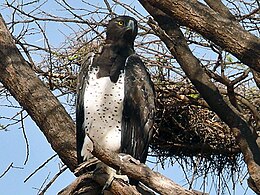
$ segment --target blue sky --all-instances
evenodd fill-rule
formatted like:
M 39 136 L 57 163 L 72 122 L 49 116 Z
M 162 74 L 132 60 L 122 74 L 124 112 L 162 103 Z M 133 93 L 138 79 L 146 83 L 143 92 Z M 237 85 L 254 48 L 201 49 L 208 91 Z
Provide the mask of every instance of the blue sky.
M 0 164 L 0 175 L 4 172 L 9 165 L 13 163 L 14 168 L 8 171 L 4 177 L 0 178 L 0 195 L 25 194 L 37 194 L 38 190 L 45 180 L 49 182 L 55 174 L 59 171 L 60 161 L 58 157 L 54 158 L 25 183 L 24 180 L 43 163 L 49 158 L 55 154 L 50 145 L 42 133 L 31 119 L 27 117 L 24 124 L 27 137 L 29 141 L 29 158 L 26 166 L 24 163 L 26 156 L 26 145 L 20 123 L 10 126 L 7 131 L 0 131 L 0 149 L 1 153 Z M 49 22 L 45 26 L 48 36 L 49 42 L 53 45 L 51 46 L 59 47 L 64 40 L 64 32 L 68 35 L 78 28 L 80 27 L 77 25 L 72 26 L 72 29 L 62 24 Z M 162 173 L 173 180 L 177 183 L 182 185 L 186 184 L 183 173 L 177 163 L 172 167 L 168 167 L 167 165 L 165 171 L 159 166 L 157 167 L 153 164 L 149 163 L 149 166 Z M 71 172 L 68 170 L 62 174 L 46 193 L 46 195 L 51 195 L 55 194 L 72 182 L 75 178 Z M 61 8 L 53 1 L 49 1 L 46 9 L 51 13 L 60 14 L 69 17 L 70 14 L 56 10 Z M 0 106 L 0 117 L 6 116 L 11 117 L 21 110 L 19 109 L 12 109 L 8 107 Z M 27 36 L 27 41 L 42 46 L 44 45 L 43 38 L 37 35 Z M 1 13 L 6 21 L 9 21 L 10 14 L 11 12 L 7 9 L 2 9 L 0 6 Z M 20 106 L 11 98 L 8 102 L 4 98 L 0 98 L 0 105 L 6 105 L 10 103 Z M 136 1 L 131 5 L 136 7 L 140 13 L 146 13 Z M 76 7 L 80 8 L 81 6 L 78 1 L 72 1 L 66 1 Z M 244 189 L 240 186 L 238 186 L 235 194 L 244 194 Z M 116 13 L 121 14 L 127 13 L 125 10 L 118 8 Z M 9 120 L 1 119 L 0 124 L 4 125 L 9 123 Z M 19 24 L 15 30 L 18 33 L 21 27 Z M 251 190 L 247 190 L 246 194 L 249 195 L 253 194 Z M 34 56 L 35 61 L 40 60 L 40 56 Z M 128 0 L 123 2 L 127 3 L 133 2 Z M 90 15 L 85 17 L 98 17 L 96 16 Z M 97 1 L 91 0 L 90 4 Z M 214 189 L 211 194 L 216 194 Z M 247 188 L 246 182 L 243 187 Z M 199 188 L 200 184 L 195 187 Z M 211 181 L 209 178 L 209 186 Z M 100 5 L 104 6 L 101 2 Z M 84 28 L 84 25 L 80 26 Z

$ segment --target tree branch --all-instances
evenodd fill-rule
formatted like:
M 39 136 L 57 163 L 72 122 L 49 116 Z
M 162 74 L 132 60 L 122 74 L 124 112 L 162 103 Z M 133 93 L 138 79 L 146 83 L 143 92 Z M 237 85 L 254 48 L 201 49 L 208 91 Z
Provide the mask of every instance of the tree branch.
M 235 21 L 236 19 L 229 10 L 222 2 L 221 0 L 205 0 L 205 1 L 210 7 L 211 8 L 215 11 L 221 14 L 222 17 Z
M 160 173 L 152 171 L 151 169 L 144 164 L 140 163 L 140 164 L 136 163 L 136 160 L 121 158 L 116 154 L 108 149 L 104 148 L 101 147 L 98 143 L 94 142 L 93 141 L 94 150 L 93 148 L 92 154 L 106 164 L 115 169 L 120 171 L 122 174 L 126 174 L 129 177 L 137 180 L 141 182 L 158 193 L 161 194 L 176 194 L 189 195 L 194 194 L 194 193 L 176 184 L 169 179 L 160 174 Z
M 260 72 L 260 40 L 255 36 L 251 34 L 242 28 L 238 23 L 222 17 L 219 13 L 214 12 L 206 6 L 196 0 L 150 0 L 149 4 L 162 11 L 170 17 L 177 21 L 182 25 L 186 26 L 196 31 L 209 40 L 220 46 L 227 51 L 231 53 L 235 56 L 245 64 L 256 71 Z M 144 1 L 139 0 L 140 3 Z
M 9 90 L 12 95 L 28 113 L 44 134 L 54 150 L 56 151 L 63 162 L 73 171 L 77 164 L 76 158 L 75 127 L 75 125 L 71 118 L 58 100 L 42 82 L 24 59 L 15 45 L 11 35 L 8 30 L 3 20 L 1 14 L 0 17 L 0 80 L 4 87 Z

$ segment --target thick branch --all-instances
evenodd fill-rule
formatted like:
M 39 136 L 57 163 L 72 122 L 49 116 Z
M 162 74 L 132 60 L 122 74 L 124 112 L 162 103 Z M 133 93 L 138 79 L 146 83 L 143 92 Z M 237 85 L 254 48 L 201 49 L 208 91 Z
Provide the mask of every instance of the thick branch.
M 0 14 L 0 82 L 9 90 L 12 95 L 27 112 L 36 123 L 48 140 L 52 147 L 58 154 L 62 161 L 73 171 L 76 166 L 76 150 L 75 135 L 74 131 L 75 127 L 74 123 L 71 118 L 55 96 L 50 91 L 40 80 L 35 73 L 26 62 L 15 45 L 11 35 L 8 30 Z
M 100 195 L 101 193 L 102 187 L 105 183 L 108 175 L 101 174 L 93 174 L 85 173 L 77 178 L 76 180 L 60 192 L 57 194 L 62 195 L 66 195 L 71 194 L 75 195 L 79 194 L 90 195 Z M 123 181 L 118 179 L 114 179 L 111 185 L 107 191 L 109 190 L 112 194 L 117 195 L 140 195 L 140 194 L 136 189 L 136 188 L 128 184 L 123 182 Z M 150 194 L 152 195 L 152 193 L 148 193 Z
M 213 11 L 209 8 L 196 0 L 152 0 L 148 2 L 155 7 L 164 12 L 170 17 L 178 21 L 182 25 L 186 26 L 196 31 L 206 38 L 218 45 L 235 56 L 245 64 L 256 71 L 260 72 L 260 40 L 256 37 L 245 30 L 236 22 L 234 22 L 226 18 L 223 18 L 220 14 Z
M 68 195 L 72 194 L 75 195 L 79 194 L 92 195 L 97 195 L 101 194 L 101 188 L 99 184 L 95 182 L 92 178 L 92 174 L 90 174 L 86 173 L 77 178 L 77 179 L 64 189 L 57 194 L 60 195 Z
M 221 0 L 205 0 L 206 3 L 215 11 L 221 14 L 222 17 L 232 20 L 235 20 L 235 18 L 229 10 L 222 2 Z
M 78 194 L 82 193 L 94 195 L 96 194 L 100 194 L 100 190 L 104 185 L 108 178 L 104 164 L 105 163 L 117 170 L 122 174 L 126 174 L 130 177 L 140 181 L 147 186 L 151 188 L 155 191 L 161 194 L 185 194 L 195 194 L 193 195 L 206 194 L 197 191 L 193 191 L 187 190 L 161 175 L 160 173 L 154 172 L 145 165 L 140 163 L 136 160 L 131 157 L 125 156 L 125 158 L 120 158 L 117 153 L 112 152 L 108 149 L 102 148 L 98 143 L 94 142 L 94 149 L 92 153 L 97 157 L 104 162 L 103 164 L 100 160 L 95 160 L 88 162 L 82 163 L 75 171 L 75 175 L 81 174 L 75 181 L 59 193 L 59 195 L 72 194 Z M 152 195 L 155 194 L 144 186 L 140 184 L 136 187 L 124 182 L 119 179 L 114 179 L 111 185 L 108 190 L 114 194 L 126 195 L 131 194 L 135 195 L 140 194 L 148 194 Z M 95 171 L 83 173 L 96 163 L 98 163 L 98 169 L 95 169 Z
M 120 170 L 122 174 L 126 174 L 127 175 L 131 178 L 133 178 L 140 181 L 144 184 L 160 194 L 166 194 L 164 195 L 173 194 L 177 194 L 188 195 L 195 194 L 191 191 L 187 190 L 180 186 L 176 184 L 169 179 L 160 174 L 160 173 L 152 171 L 150 168 L 143 164 L 139 164 L 132 160 L 126 159 L 122 159 L 116 154 L 107 149 L 103 148 L 98 144 L 94 141 L 94 148 L 92 154 L 101 160 L 106 164 L 112 167 L 117 170 Z

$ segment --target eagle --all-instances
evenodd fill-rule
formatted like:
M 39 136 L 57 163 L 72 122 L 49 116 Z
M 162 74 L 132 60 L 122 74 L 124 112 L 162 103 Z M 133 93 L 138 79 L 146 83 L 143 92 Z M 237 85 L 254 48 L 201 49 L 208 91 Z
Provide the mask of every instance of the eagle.
M 152 128 L 153 124 L 155 105 L 155 96 L 154 87 L 149 74 L 144 64 L 139 56 L 135 54 L 134 47 L 134 41 L 138 32 L 137 21 L 132 17 L 123 15 L 112 19 L 108 22 L 106 30 L 106 38 L 102 50 L 98 53 L 92 53 L 88 54 L 85 61 L 81 66 L 78 78 L 76 113 L 76 128 L 77 150 L 77 156 L 79 164 L 92 158 L 93 144 L 91 140 L 95 140 L 101 146 L 117 153 L 124 153 L 130 155 L 144 164 L 148 154 L 148 146 L 153 134 Z

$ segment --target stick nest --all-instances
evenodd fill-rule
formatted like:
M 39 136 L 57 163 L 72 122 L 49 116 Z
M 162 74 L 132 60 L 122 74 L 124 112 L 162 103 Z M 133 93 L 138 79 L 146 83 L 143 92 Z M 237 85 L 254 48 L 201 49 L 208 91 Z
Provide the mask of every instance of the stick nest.
M 233 164 L 234 159 L 240 154 L 240 150 L 230 129 L 225 123 L 221 121 L 217 115 L 213 112 L 199 95 L 192 85 L 180 83 L 172 83 L 166 82 L 164 83 L 157 83 L 155 86 L 157 94 L 156 103 L 157 108 L 154 127 L 155 133 L 153 141 L 151 145 L 152 151 L 160 159 L 164 159 L 168 157 L 173 158 L 184 158 L 197 156 L 201 156 L 209 160 L 216 160 L 216 158 L 212 158 L 212 156 L 218 157 L 224 165 L 228 162 Z

